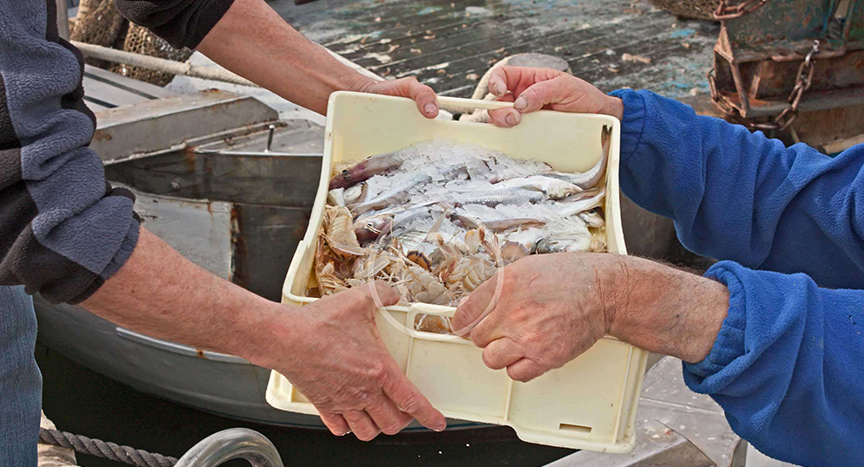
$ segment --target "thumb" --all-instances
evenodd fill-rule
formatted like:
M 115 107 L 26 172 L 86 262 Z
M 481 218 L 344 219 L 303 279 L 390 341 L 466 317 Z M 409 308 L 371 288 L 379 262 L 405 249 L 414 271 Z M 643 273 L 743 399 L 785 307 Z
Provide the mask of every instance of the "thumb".
M 542 81 L 534 84 L 523 91 L 514 102 L 514 108 L 523 113 L 533 112 L 541 109 L 546 105 L 560 103 L 564 102 L 572 98 L 572 87 L 567 86 L 567 78 L 563 75 L 546 81 Z
M 399 300 L 400 296 L 396 291 L 384 281 L 378 280 L 371 284 L 370 283 L 369 293 L 377 305 L 382 306 L 388 306 L 396 304 Z
M 463 299 L 459 305 L 456 312 L 451 320 L 451 326 L 455 334 L 464 337 L 486 317 L 494 308 L 497 300 L 495 296 L 496 286 L 499 272 L 489 279 Z
M 489 118 L 496 127 L 509 128 L 518 125 L 521 121 L 521 113 L 513 108 L 505 108 L 503 109 L 496 109 L 488 111 Z

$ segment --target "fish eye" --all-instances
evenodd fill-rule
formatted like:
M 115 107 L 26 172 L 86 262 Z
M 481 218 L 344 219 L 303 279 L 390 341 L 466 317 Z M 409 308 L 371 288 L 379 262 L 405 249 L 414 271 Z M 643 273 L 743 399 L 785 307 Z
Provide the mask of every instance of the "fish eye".
M 348 169 L 343 169 L 341 173 L 343 174 L 341 175 L 348 175 L 350 173 Z

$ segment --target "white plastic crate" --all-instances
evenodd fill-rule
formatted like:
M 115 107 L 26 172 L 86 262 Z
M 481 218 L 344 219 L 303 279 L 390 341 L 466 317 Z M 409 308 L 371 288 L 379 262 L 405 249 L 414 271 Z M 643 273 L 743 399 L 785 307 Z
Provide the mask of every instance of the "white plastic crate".
M 504 371 L 487 369 L 481 358 L 482 350 L 460 337 L 413 331 L 416 313 L 453 315 L 455 308 L 423 304 L 387 307 L 390 319 L 377 318 L 377 327 L 390 353 L 420 391 L 448 418 L 511 426 L 523 441 L 570 448 L 621 453 L 631 451 L 635 445 L 634 420 L 648 353 L 611 337 L 603 338 L 577 359 L 528 383 L 512 382 Z M 621 225 L 618 179 L 620 122 L 614 117 L 542 111 L 526 115 L 519 126 L 506 130 L 487 124 L 425 119 L 412 101 L 400 98 L 345 92 L 333 93 L 329 102 L 321 180 L 306 236 L 296 249 L 283 289 L 283 303 L 302 305 L 317 300 L 304 296 L 309 285 L 315 283 L 313 265 L 317 234 L 321 226 L 331 173 L 336 162 L 360 160 L 436 137 L 444 137 L 491 148 L 517 158 L 543 160 L 559 171 L 586 171 L 601 158 L 600 132 L 603 125 L 613 126 L 612 139 L 607 171 L 607 193 L 605 205 L 607 242 L 609 253 L 626 254 Z M 316 408 L 280 374 L 273 371 L 266 392 L 267 403 L 278 409 L 316 415 Z M 449 107 L 500 108 L 511 104 L 440 97 L 440 105 Z

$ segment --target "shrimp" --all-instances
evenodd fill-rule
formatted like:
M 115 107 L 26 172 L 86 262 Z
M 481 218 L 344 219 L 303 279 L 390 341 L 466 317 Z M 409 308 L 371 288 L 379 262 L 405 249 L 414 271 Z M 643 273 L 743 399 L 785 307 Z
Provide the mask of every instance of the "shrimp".
M 447 305 L 452 301 L 447 289 L 444 286 L 432 273 L 413 263 L 395 263 L 395 275 L 400 278 L 400 282 L 408 293 L 408 297 L 402 297 L 411 302 L 417 302 L 440 305 Z
M 589 250 L 593 252 L 607 252 L 607 245 L 605 239 L 605 235 L 594 234 L 591 239 L 589 247 Z
M 437 315 L 425 314 L 417 314 L 415 317 L 414 329 L 418 331 L 440 334 L 452 334 L 452 325 L 449 317 Z
M 319 235 L 318 245 L 316 251 L 316 258 L 315 277 L 318 284 L 318 290 L 322 296 L 332 294 L 346 289 L 350 286 L 342 280 L 337 273 L 335 263 L 335 257 L 332 251 L 327 244 L 323 235 Z
M 442 282 L 448 286 L 452 293 L 457 294 L 461 292 L 471 292 L 488 279 L 494 275 L 497 269 L 494 263 L 478 252 L 467 256 L 457 248 L 441 245 L 441 250 L 446 259 L 437 273 Z M 497 240 L 490 241 L 483 230 L 479 230 L 479 241 L 488 255 L 494 258 L 500 258 L 500 251 L 497 247 Z
M 367 252 L 360 245 L 357 239 L 354 229 L 351 212 L 346 207 L 339 207 L 327 206 L 325 212 L 324 227 L 326 240 L 331 249 L 338 255 L 343 257 L 354 256 L 362 256 Z

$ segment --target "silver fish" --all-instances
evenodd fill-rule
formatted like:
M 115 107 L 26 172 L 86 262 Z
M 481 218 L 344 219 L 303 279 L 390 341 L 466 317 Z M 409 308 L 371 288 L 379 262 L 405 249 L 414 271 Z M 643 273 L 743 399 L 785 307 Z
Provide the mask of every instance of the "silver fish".
M 442 178 L 433 177 L 439 180 L 441 179 L 446 180 L 450 180 L 454 179 L 461 173 L 468 174 L 467 168 L 465 163 L 459 163 L 438 168 L 434 173 Z
M 457 205 L 472 204 L 482 204 L 491 207 L 500 204 L 512 204 L 535 203 L 544 200 L 545 196 L 541 192 L 516 188 L 498 188 L 472 193 L 459 194 L 453 197 Z
M 431 216 L 431 210 L 430 205 L 434 204 L 434 202 L 427 202 L 401 211 L 394 216 L 393 225 L 393 229 L 395 230 L 406 227 L 412 222 L 424 216 Z
M 577 251 L 584 251 L 589 249 L 591 244 L 592 235 L 585 222 L 578 217 L 574 217 L 567 219 L 562 219 L 555 223 L 550 225 L 546 230 L 546 234 L 534 244 L 534 251 L 538 253 L 547 253 Z
M 546 176 L 567 181 L 576 185 L 583 189 L 587 189 L 596 186 L 605 173 L 611 145 L 611 128 L 604 125 L 601 132 L 601 141 L 602 151 L 601 158 L 595 166 L 583 173 L 574 174 L 557 172 L 546 174 Z
M 550 237 L 541 238 L 534 246 L 534 251 L 541 254 L 550 253 L 570 252 L 579 251 L 586 251 L 590 249 L 591 243 L 591 238 L 577 237 Z
M 594 197 L 604 189 L 604 187 L 596 187 L 594 188 L 576 193 L 557 200 L 560 203 L 570 203 L 588 198 Z
M 550 173 L 555 172 L 547 163 L 529 160 L 517 160 L 501 155 L 493 157 L 491 163 L 487 163 L 491 172 L 488 181 L 494 184 L 505 180 L 517 178 L 522 178 L 534 175 Z
M 346 205 L 351 204 L 356 204 L 361 202 L 366 193 L 367 183 L 360 183 L 344 190 L 343 194 L 343 198 Z
M 605 186 L 595 196 L 567 203 L 554 204 L 550 206 L 562 217 L 566 218 L 568 217 L 577 215 L 582 212 L 587 211 L 602 205 L 605 195 Z
M 589 227 L 596 228 L 602 228 L 605 224 L 605 220 L 599 213 L 596 208 L 592 210 L 583 212 L 578 215 Z
M 327 199 L 328 203 L 334 206 L 340 207 L 344 207 L 346 204 L 344 197 L 344 190 L 345 189 L 341 188 L 329 190 Z
M 332 177 L 329 184 L 330 189 L 350 187 L 375 175 L 380 174 L 401 166 L 404 161 L 404 156 L 397 152 L 374 155 L 345 169 L 339 173 Z
M 527 218 L 498 219 L 492 220 L 485 220 L 475 219 L 469 216 L 455 213 L 450 216 L 456 220 L 464 227 L 470 229 L 477 229 L 483 226 L 488 230 L 496 233 L 508 230 L 513 228 L 530 227 L 538 227 L 543 226 L 545 222 L 537 219 Z
M 353 214 L 357 216 L 369 210 L 382 208 L 398 202 L 404 201 L 407 197 L 410 190 L 414 188 L 418 185 L 428 183 L 433 178 L 427 174 L 419 174 L 409 180 L 383 193 L 372 199 L 350 207 Z
M 536 176 L 531 176 L 524 178 L 506 180 L 496 184 L 495 187 L 508 188 L 518 188 L 539 191 L 545 194 L 552 199 L 558 199 L 584 191 L 580 187 L 567 181 L 540 175 Z

